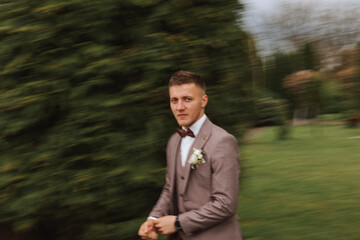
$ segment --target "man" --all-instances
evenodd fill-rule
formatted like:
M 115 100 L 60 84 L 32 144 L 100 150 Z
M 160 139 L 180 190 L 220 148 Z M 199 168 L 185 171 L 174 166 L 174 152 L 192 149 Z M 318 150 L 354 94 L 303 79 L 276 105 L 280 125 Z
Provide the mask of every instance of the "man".
M 205 92 L 205 83 L 200 76 L 192 72 L 178 71 L 171 78 L 169 84 L 170 105 L 172 112 L 178 123 L 183 128 L 169 138 L 167 149 L 167 165 L 166 182 L 158 201 L 151 212 L 148 219 L 142 224 L 139 230 L 139 235 L 144 239 L 158 239 L 158 233 L 169 236 L 170 240 L 238 240 L 242 239 L 237 219 L 236 212 L 238 194 L 239 174 L 239 153 L 236 139 L 224 130 L 210 122 L 205 113 L 208 97 Z

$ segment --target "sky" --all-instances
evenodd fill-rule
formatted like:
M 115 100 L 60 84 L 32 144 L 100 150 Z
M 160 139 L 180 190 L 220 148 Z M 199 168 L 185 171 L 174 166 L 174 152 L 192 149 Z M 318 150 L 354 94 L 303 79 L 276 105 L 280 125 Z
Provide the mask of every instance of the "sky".
M 261 36 L 262 29 L 265 27 L 261 25 L 261 20 L 263 20 L 265 16 L 276 15 L 277 10 L 281 4 L 285 3 L 287 4 L 296 3 L 294 4 L 305 3 L 313 3 L 315 8 L 320 11 L 325 8 L 337 10 L 345 6 L 356 6 L 360 7 L 360 0 L 238 0 L 245 5 L 245 12 L 243 16 L 243 21 L 245 25 L 245 28 L 255 36 L 260 36 L 257 40 L 257 44 L 260 49 L 264 49 L 267 53 L 265 45 L 270 45 L 273 43 L 269 43 L 269 40 L 262 40 L 267 37 Z
M 339 6 L 350 5 L 354 4 L 358 5 L 360 4 L 360 0 L 238 0 L 245 5 L 246 12 L 244 20 L 246 24 L 252 26 L 256 19 L 260 17 L 265 14 L 275 13 L 278 6 L 283 3 L 297 3 L 312 2 L 316 2 L 320 8 L 325 6 L 329 6 L 335 9 L 339 7 Z
M 290 3 L 311 2 L 315 2 L 323 4 L 330 4 L 337 8 L 338 5 L 351 4 L 358 4 L 360 1 L 358 0 L 241 0 L 239 1 L 247 5 L 249 10 L 255 11 L 257 15 L 258 14 L 265 12 L 269 12 L 276 10 L 276 6 L 279 4 L 284 3 Z
M 252 26 L 256 27 L 256 24 L 253 23 L 257 21 L 255 20 L 265 14 L 270 14 L 275 13 L 278 6 L 283 3 L 295 3 L 314 2 L 320 7 L 329 6 L 335 9 L 340 6 L 349 5 L 360 5 L 360 0 L 238 0 L 245 5 L 245 9 L 246 11 L 244 20 L 246 24 Z

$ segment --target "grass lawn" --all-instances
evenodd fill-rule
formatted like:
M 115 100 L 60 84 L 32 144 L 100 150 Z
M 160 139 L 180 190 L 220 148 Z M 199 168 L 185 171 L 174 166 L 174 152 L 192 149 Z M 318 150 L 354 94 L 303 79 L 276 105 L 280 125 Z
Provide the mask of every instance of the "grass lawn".
M 360 239 L 360 129 L 350 129 L 340 125 L 307 125 L 292 127 L 290 131 L 290 138 L 286 140 L 276 140 L 276 127 L 268 128 L 254 137 L 246 144 L 241 147 L 243 172 L 239 198 L 238 213 L 240 224 L 246 240 L 341 240 Z

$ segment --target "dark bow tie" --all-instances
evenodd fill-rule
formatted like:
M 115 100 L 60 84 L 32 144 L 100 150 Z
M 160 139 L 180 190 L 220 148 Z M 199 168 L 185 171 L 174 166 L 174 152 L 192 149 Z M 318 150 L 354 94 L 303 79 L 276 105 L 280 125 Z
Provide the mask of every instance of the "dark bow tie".
M 187 136 L 194 137 L 195 139 L 195 136 L 193 132 L 192 133 L 191 129 L 186 130 L 188 131 L 181 129 L 176 129 L 180 136 L 183 138 Z

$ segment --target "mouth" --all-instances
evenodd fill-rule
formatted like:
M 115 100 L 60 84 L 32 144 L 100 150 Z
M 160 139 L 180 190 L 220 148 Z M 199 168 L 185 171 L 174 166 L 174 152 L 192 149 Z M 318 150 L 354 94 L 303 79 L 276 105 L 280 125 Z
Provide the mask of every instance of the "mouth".
M 188 115 L 186 114 L 178 114 L 177 116 L 180 118 L 184 118 Z

